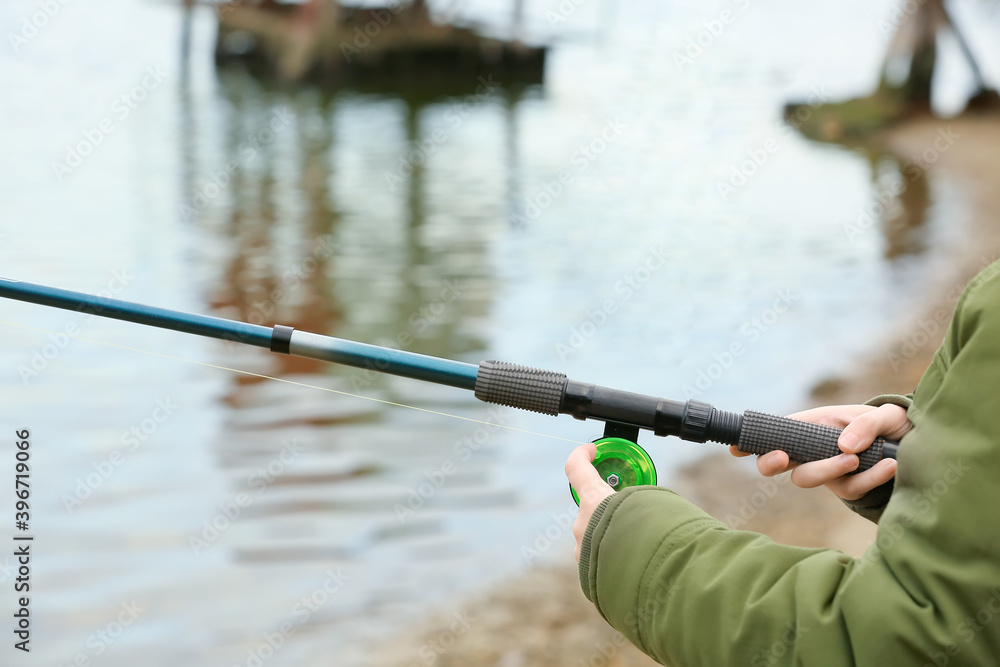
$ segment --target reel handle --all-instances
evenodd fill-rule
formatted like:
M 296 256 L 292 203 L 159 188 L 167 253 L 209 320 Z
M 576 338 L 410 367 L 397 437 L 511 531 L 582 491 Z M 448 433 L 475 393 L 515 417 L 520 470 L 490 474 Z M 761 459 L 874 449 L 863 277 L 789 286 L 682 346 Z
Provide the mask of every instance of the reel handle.
M 657 481 L 655 466 L 645 450 L 629 437 L 607 436 L 594 441 L 597 451 L 593 464 L 601 477 L 616 492 L 632 486 L 649 485 L 656 485 Z M 571 495 L 578 506 L 580 501 L 576 491 L 570 484 Z M 607 428 L 606 433 L 612 430 Z

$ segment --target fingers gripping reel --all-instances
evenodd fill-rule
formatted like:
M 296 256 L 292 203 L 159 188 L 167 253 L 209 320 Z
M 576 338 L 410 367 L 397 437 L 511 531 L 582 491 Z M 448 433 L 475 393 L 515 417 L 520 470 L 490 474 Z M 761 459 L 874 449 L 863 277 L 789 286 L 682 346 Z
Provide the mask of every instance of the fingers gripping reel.
M 645 485 L 656 485 L 657 479 L 654 464 L 644 449 L 637 444 L 639 428 L 614 422 L 606 422 L 604 437 L 595 440 L 597 451 L 593 464 L 602 478 L 616 492 L 632 486 Z M 571 484 L 569 489 L 576 504 L 580 504 L 579 496 Z

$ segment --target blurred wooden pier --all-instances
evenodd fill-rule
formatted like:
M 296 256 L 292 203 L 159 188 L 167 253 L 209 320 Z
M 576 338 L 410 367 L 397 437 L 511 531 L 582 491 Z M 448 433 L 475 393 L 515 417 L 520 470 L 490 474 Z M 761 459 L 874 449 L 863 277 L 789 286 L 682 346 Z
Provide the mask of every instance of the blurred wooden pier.
M 414 80 L 493 74 L 507 82 L 540 83 L 543 77 L 546 50 L 545 46 L 527 45 L 516 39 L 502 39 L 483 35 L 470 28 L 435 20 L 424 0 L 406 3 L 394 0 L 381 7 L 348 7 L 334 0 L 305 0 L 299 4 L 278 3 L 273 0 L 241 1 L 216 5 L 218 25 L 215 53 L 217 63 L 244 62 L 253 73 L 292 81 L 306 79 L 330 84 L 363 83 L 375 80 Z M 512 7 L 514 26 L 519 23 L 521 1 L 515 0 Z

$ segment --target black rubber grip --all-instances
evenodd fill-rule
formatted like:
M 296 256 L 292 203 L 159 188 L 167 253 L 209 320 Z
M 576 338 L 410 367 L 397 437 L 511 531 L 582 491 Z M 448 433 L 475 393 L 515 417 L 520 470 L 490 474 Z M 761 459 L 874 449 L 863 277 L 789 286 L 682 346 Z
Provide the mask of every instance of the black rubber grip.
M 737 447 L 740 451 L 758 454 L 779 450 L 786 452 L 792 461 L 803 463 L 833 457 L 842 453 L 837 443 L 842 429 L 800 421 L 748 410 L 744 413 L 742 426 Z M 865 450 L 859 454 L 860 464 L 852 473 L 861 472 L 870 468 L 883 458 L 883 447 L 885 440 L 879 437 Z
M 550 415 L 558 415 L 568 376 L 560 373 L 533 368 L 505 362 L 483 361 L 479 366 L 475 387 L 475 396 L 482 401 L 518 408 Z

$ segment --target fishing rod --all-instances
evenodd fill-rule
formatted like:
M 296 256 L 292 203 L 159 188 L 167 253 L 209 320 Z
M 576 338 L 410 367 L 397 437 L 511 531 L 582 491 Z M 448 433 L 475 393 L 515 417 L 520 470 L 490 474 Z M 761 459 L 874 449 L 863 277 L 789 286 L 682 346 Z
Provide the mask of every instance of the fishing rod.
M 647 453 L 636 443 L 641 429 L 698 443 L 712 441 L 736 447 L 740 451 L 760 455 L 777 449 L 787 453 L 791 461 L 806 462 L 832 457 L 842 453 L 837 444 L 841 429 L 748 410 L 741 414 L 719 410 L 708 403 L 695 400 L 679 401 L 624 391 L 569 379 L 565 374 L 499 361 L 483 361 L 477 365 L 302 331 L 281 324 L 270 327 L 196 314 L 186 313 L 0 277 L 0 297 L 69 310 L 268 349 L 273 352 L 331 362 L 473 391 L 480 401 L 551 415 L 568 414 L 579 420 L 591 419 L 605 422 L 603 437 L 596 440 L 597 455 L 593 463 L 601 475 L 616 491 L 630 486 L 656 483 L 655 468 Z M 879 437 L 861 454 L 855 473 L 867 470 L 883 458 L 896 458 L 898 444 Z

